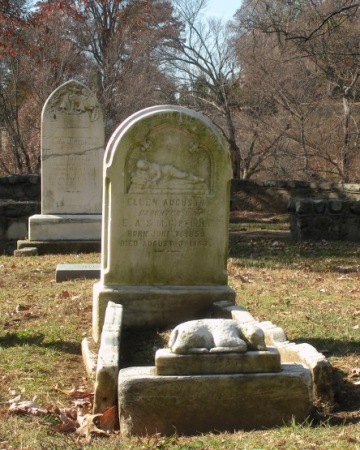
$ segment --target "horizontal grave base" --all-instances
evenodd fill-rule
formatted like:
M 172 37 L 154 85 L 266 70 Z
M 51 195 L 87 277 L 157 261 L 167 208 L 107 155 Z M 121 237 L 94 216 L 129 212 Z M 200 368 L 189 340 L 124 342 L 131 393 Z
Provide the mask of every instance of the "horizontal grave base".
M 27 240 L 17 240 L 17 249 L 19 252 L 28 248 L 36 248 L 37 250 L 36 254 L 40 255 L 51 254 L 85 253 L 89 253 L 100 252 L 101 248 L 101 240 L 41 240 L 43 241 L 37 240 L 33 241 Z
M 101 214 L 85 215 L 86 214 L 72 215 L 46 215 L 40 214 L 29 217 L 29 241 L 48 241 L 53 240 L 57 241 L 62 240 L 101 240 L 101 228 L 102 218 Z
M 271 373 L 182 376 L 156 376 L 154 367 L 130 367 L 119 372 L 118 393 L 120 428 L 123 435 L 150 435 L 158 433 L 165 435 L 181 434 L 190 435 L 209 432 L 243 430 L 280 426 L 293 420 L 304 421 L 312 409 L 312 384 L 310 370 L 299 364 L 283 364 L 281 372 Z
M 93 297 L 93 336 L 95 343 L 99 341 L 108 302 L 112 301 L 123 306 L 123 325 L 131 327 L 164 327 L 190 320 L 212 316 L 214 302 L 225 300 L 235 303 L 235 291 L 226 285 L 190 286 L 104 286 L 102 282 L 94 284 Z

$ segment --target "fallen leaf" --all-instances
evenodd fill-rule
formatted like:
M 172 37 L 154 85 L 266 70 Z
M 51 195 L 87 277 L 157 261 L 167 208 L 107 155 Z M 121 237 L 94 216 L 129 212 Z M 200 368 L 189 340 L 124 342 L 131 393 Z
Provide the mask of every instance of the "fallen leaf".
M 100 428 L 103 430 L 108 432 L 113 431 L 118 428 L 118 411 L 116 406 L 114 406 L 109 408 L 104 412 L 100 418 Z
M 46 408 L 41 407 L 35 403 L 31 401 L 22 401 L 20 402 L 15 402 L 10 405 L 9 409 L 9 413 L 16 414 L 29 414 L 37 416 L 41 416 L 49 414 L 49 410 Z
M 56 387 L 54 388 L 62 392 L 66 395 L 72 398 L 81 399 L 89 399 L 93 398 L 94 395 L 95 394 L 84 390 L 73 387 L 70 389 L 59 389 Z
M 62 290 L 60 294 L 59 295 L 60 298 L 67 298 L 71 297 L 71 293 L 70 292 L 66 290 Z
M 91 434 L 96 433 L 94 434 L 103 435 L 108 435 L 105 431 L 101 429 L 95 424 L 95 420 L 102 416 L 99 414 L 91 415 L 93 414 L 88 414 L 83 417 L 82 424 L 76 431 L 76 433 L 80 436 L 85 436 L 87 442 L 90 442 L 91 438 Z
M 67 421 L 62 423 L 54 426 L 53 428 L 57 431 L 65 433 L 70 433 L 74 432 L 78 429 L 79 425 L 77 421 L 75 420 L 69 420 Z

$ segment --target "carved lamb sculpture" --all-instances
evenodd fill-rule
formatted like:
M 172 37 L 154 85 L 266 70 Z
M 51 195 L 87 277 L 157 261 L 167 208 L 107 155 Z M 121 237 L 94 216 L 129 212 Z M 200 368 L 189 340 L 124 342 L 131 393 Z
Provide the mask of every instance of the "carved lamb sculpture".
M 218 352 L 245 352 L 248 350 L 266 350 L 263 330 L 256 326 L 251 324 L 243 324 L 231 319 L 204 319 L 185 322 L 175 327 L 170 336 L 169 343 L 170 350 L 174 353 L 179 354 L 197 353 Z

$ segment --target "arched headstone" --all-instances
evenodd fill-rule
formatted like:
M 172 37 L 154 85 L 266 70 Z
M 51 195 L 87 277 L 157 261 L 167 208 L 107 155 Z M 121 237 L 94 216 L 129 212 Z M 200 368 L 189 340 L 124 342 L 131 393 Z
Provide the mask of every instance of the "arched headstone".
M 140 111 L 121 124 L 111 138 L 107 147 L 104 162 L 104 189 L 101 281 L 94 286 L 93 332 L 95 340 L 99 339 L 107 302 L 111 300 L 123 304 L 123 323 L 130 326 L 163 325 L 202 316 L 208 311 L 214 301 L 234 299 L 234 291 L 227 286 L 228 230 L 230 181 L 232 174 L 228 149 L 223 139 L 215 127 L 207 118 L 189 109 L 172 106 L 159 106 Z
M 72 79 L 59 87 L 49 96 L 42 110 L 41 152 L 41 214 L 30 217 L 29 225 L 29 239 L 33 241 L 40 240 L 100 240 L 101 230 L 102 186 L 102 171 L 104 152 L 104 126 L 102 110 L 94 94 L 86 86 Z

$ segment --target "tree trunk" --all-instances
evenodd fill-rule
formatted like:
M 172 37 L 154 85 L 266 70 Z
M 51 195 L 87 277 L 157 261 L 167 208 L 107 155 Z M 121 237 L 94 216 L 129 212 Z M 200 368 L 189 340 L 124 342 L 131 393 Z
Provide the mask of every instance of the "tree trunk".
M 342 167 L 343 181 L 346 182 L 349 180 L 349 171 L 350 149 L 350 129 L 351 111 L 348 88 L 346 88 L 344 94 L 343 99 L 344 121 L 343 130 L 344 128 L 344 137 L 342 157 Z
M 226 118 L 229 135 L 227 139 L 230 147 L 230 153 L 232 166 L 233 174 L 234 179 L 241 179 L 241 159 L 240 150 L 237 144 L 236 139 L 236 134 L 235 129 L 230 111 L 226 111 Z

